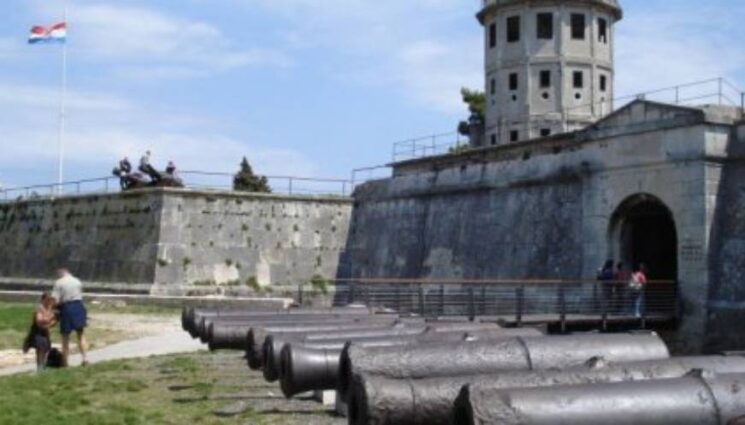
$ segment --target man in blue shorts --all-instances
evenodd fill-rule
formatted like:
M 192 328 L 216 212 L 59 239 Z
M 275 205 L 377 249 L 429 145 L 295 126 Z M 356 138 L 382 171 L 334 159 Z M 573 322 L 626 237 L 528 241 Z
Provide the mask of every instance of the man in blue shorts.
M 82 283 L 76 278 L 65 268 L 59 268 L 56 273 L 58 279 L 55 283 L 52 292 L 52 296 L 55 300 L 60 312 L 59 320 L 62 339 L 62 353 L 64 361 L 64 366 L 68 366 L 69 348 L 69 339 L 71 332 L 76 331 L 78 346 L 82 359 L 82 366 L 88 365 L 87 356 L 87 344 L 84 332 L 87 325 L 87 312 L 83 303 Z

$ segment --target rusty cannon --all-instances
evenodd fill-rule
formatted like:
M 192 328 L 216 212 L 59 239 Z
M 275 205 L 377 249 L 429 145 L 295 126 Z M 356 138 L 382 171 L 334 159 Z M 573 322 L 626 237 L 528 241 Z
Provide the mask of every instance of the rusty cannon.
M 561 424 L 584 425 L 732 425 L 741 423 L 745 415 L 745 399 L 742 392 L 745 387 L 745 374 L 716 374 L 708 372 L 697 371 L 683 378 L 614 383 L 560 386 L 540 388 L 501 389 L 497 390 L 465 386 L 456 400 L 453 418 L 455 425 L 550 425 Z
M 684 377 L 693 370 L 699 369 L 717 373 L 745 373 L 745 358 L 716 356 L 706 357 L 686 357 L 616 364 L 609 364 L 601 359 L 594 359 L 581 367 L 562 370 L 512 371 L 486 375 L 465 375 L 415 380 L 405 379 L 394 379 L 371 375 L 360 375 L 355 377 L 348 399 L 349 425 L 448 425 L 454 413 L 454 402 L 463 387 L 469 385 L 472 391 L 494 391 L 512 388 L 545 387 L 560 385 L 575 385 L 680 378 Z
M 447 343 L 379 348 L 358 347 L 352 344 L 344 348 L 340 358 L 339 381 L 338 389 L 342 398 L 346 400 L 355 376 L 364 374 L 406 379 L 419 379 L 435 377 L 484 374 L 513 370 L 540 370 L 581 366 L 591 358 L 602 357 L 611 362 L 626 362 L 669 358 L 668 348 L 658 335 L 651 334 L 582 335 L 531 337 L 515 337 L 505 340 L 468 343 Z
M 314 332 L 302 334 L 269 334 L 264 340 L 262 353 L 264 362 L 262 369 L 265 379 L 269 382 L 274 382 L 280 378 L 280 372 L 281 352 L 285 345 L 290 344 L 312 349 L 341 349 L 348 342 L 368 342 L 367 346 L 371 346 L 377 341 L 387 340 L 404 342 L 413 338 L 424 338 L 427 334 L 436 339 L 438 332 L 451 332 L 496 331 L 502 329 L 497 323 L 446 322 L 440 321 L 418 324 L 401 324 L 389 328 L 332 332 Z M 520 335 L 526 335 L 523 331 Z
M 340 362 L 342 352 L 346 351 L 350 343 L 338 344 L 325 348 L 308 348 L 301 345 L 297 346 L 291 344 L 285 345 L 281 352 L 280 371 L 280 385 L 284 395 L 289 397 L 311 390 L 328 390 L 338 388 L 342 381 Z M 451 347 L 463 346 L 467 349 L 473 344 L 481 343 L 490 345 L 499 343 L 503 341 L 514 340 L 520 336 L 541 337 L 541 332 L 531 328 L 503 329 L 488 331 L 460 332 L 432 332 L 420 337 L 379 338 L 366 341 L 353 341 L 355 347 L 373 349 L 377 348 L 382 350 L 388 348 L 404 354 L 407 348 L 425 350 L 430 347 L 438 348 L 445 345 Z M 448 362 L 446 353 L 443 361 Z

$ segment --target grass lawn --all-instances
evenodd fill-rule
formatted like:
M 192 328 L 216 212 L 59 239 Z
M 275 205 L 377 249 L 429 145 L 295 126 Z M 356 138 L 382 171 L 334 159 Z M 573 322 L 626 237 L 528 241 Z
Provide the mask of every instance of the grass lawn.
M 331 417 L 316 404 L 304 401 L 304 411 L 287 411 L 276 407 L 292 403 L 268 392 L 279 393 L 276 384 L 265 384 L 258 374 L 251 375 L 239 355 L 232 353 L 226 370 L 225 361 L 205 353 L 111 362 L 84 368 L 77 368 L 27 375 L 0 378 L 0 425 L 185 425 L 199 425 L 218 424 L 223 425 L 314 424 L 331 425 L 339 423 L 340 419 Z M 222 418 L 212 413 L 215 409 L 235 402 L 241 398 L 252 405 L 234 417 Z
M 31 303 L 16 303 L 0 302 L 0 350 L 20 349 L 31 324 L 32 316 L 35 304 Z M 151 315 L 171 316 L 175 317 L 180 314 L 180 309 L 154 306 L 119 306 L 107 304 L 99 305 L 89 303 L 87 307 L 90 314 L 101 313 Z M 119 340 L 123 334 L 107 329 L 99 329 L 94 320 L 88 330 L 90 339 L 95 344 L 93 348 Z M 57 325 L 52 333 L 53 342 L 59 342 L 60 338 Z

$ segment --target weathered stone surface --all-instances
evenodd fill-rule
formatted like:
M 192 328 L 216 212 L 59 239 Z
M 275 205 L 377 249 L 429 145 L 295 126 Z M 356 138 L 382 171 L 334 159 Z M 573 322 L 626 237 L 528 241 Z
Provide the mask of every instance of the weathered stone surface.
M 0 204 L 0 277 L 23 278 L 49 278 L 56 266 L 65 265 L 85 281 L 111 283 L 150 284 L 152 292 L 181 294 L 188 291 L 213 291 L 219 288 L 248 293 L 251 286 L 283 286 L 291 289 L 317 275 L 329 278 L 335 277 L 339 257 L 344 249 L 352 205 L 350 199 L 315 197 L 247 194 L 231 192 L 202 192 L 174 189 L 148 189 L 117 194 L 65 197 L 51 200 L 43 199 Z

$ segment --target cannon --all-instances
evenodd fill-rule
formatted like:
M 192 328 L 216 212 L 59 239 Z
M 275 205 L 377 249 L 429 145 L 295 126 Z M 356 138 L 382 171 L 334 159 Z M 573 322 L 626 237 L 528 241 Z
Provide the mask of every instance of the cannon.
M 345 347 L 340 358 L 339 383 L 338 390 L 345 401 L 354 376 L 362 374 L 379 375 L 394 378 L 411 378 L 418 379 L 434 377 L 483 374 L 512 370 L 538 370 L 579 366 L 594 357 L 602 357 L 611 362 L 626 362 L 669 358 L 669 352 L 664 342 L 655 334 L 582 335 L 531 337 L 516 337 L 498 342 L 447 343 L 394 347 L 374 348 L 358 347 L 352 344 Z
M 381 337 L 387 338 L 412 337 L 421 337 L 425 334 L 432 334 L 434 339 L 441 332 L 494 331 L 502 329 L 499 325 L 492 323 L 435 322 L 431 323 L 394 326 L 390 328 L 336 332 L 315 332 L 304 334 L 271 334 L 265 338 L 262 351 L 264 362 L 262 369 L 265 379 L 269 382 L 273 382 L 280 378 L 280 357 L 282 349 L 286 344 L 302 345 L 306 348 L 342 348 L 347 342 L 364 340 Z M 527 335 L 524 331 L 519 335 Z M 329 344 L 322 343 L 329 340 Z
M 356 307 L 348 306 L 349 307 L 313 310 L 285 310 L 263 311 L 250 311 L 238 309 L 203 309 L 186 307 L 182 311 L 182 327 L 194 337 L 198 335 L 200 322 L 205 318 L 231 318 L 235 320 L 253 318 L 268 317 L 282 317 L 300 315 L 308 316 L 313 315 L 328 316 L 337 315 L 369 315 L 374 312 L 365 307 L 355 306 Z
M 594 359 L 581 367 L 562 370 L 512 371 L 486 375 L 466 375 L 415 380 L 386 378 L 379 376 L 357 375 L 349 392 L 348 407 L 349 425 L 448 425 L 453 412 L 454 402 L 464 385 L 469 385 L 472 389 L 485 390 L 500 390 L 510 388 L 541 387 L 557 385 L 570 385 L 604 383 L 658 379 L 682 378 L 696 368 L 717 373 L 745 373 L 745 358 L 713 356 L 709 357 L 685 357 L 618 364 L 609 364 L 601 359 Z
M 638 425 L 728 425 L 738 423 L 745 415 L 745 398 L 742 393 L 745 383 L 745 374 L 720 374 L 698 371 L 682 378 L 599 384 L 559 386 L 540 388 L 496 389 L 482 389 L 465 386 L 456 400 L 453 418 L 455 425 L 519 425 L 549 425 L 562 424 L 585 425 Z
M 220 349 L 238 349 L 243 350 L 249 347 L 253 347 L 254 334 L 250 331 L 262 329 L 283 329 L 289 332 L 298 332 L 302 329 L 325 331 L 329 329 L 342 328 L 365 330 L 370 330 L 386 328 L 398 322 L 396 317 L 373 317 L 369 318 L 352 319 L 302 318 L 299 324 L 297 320 L 287 321 L 258 321 L 250 323 L 218 322 L 211 323 L 203 340 L 208 343 L 211 350 Z
M 246 357 L 248 361 L 249 368 L 253 370 L 260 370 L 264 363 L 263 352 L 263 345 L 267 336 L 274 334 L 285 336 L 292 335 L 299 335 L 310 332 L 326 332 L 330 333 L 337 332 L 359 331 L 381 329 L 390 329 L 411 324 L 420 324 L 424 323 L 422 318 L 395 318 L 390 317 L 372 317 L 364 320 L 344 321 L 336 321 L 327 323 L 307 324 L 289 324 L 258 326 L 248 329 L 245 340 Z
M 365 320 L 386 320 L 390 321 L 398 318 L 398 315 L 388 314 L 375 315 L 371 314 L 300 314 L 286 314 L 282 314 L 267 316 L 233 316 L 205 317 L 201 318 L 197 325 L 198 329 L 197 332 L 204 343 L 208 342 L 208 329 L 211 324 L 217 324 L 225 326 L 243 326 L 247 328 L 254 326 L 276 324 L 276 325 L 306 323 L 333 322 L 358 321 Z
M 282 349 L 280 367 L 280 385 L 284 395 L 288 398 L 303 392 L 313 390 L 325 390 L 338 388 L 343 378 L 340 374 L 340 359 L 341 353 L 346 351 L 350 343 L 330 348 L 313 349 L 289 344 Z M 368 341 L 357 341 L 353 343 L 355 347 L 364 348 L 390 348 L 400 353 L 405 353 L 406 347 L 419 348 L 434 346 L 442 346 L 445 341 L 450 347 L 466 345 L 466 349 L 472 344 L 498 344 L 502 341 L 513 340 L 521 335 L 537 337 L 541 335 L 540 331 L 530 328 L 521 329 L 503 329 L 490 331 L 470 332 L 431 332 L 419 337 L 398 337 L 373 339 Z M 444 354 L 446 363 L 448 354 Z

